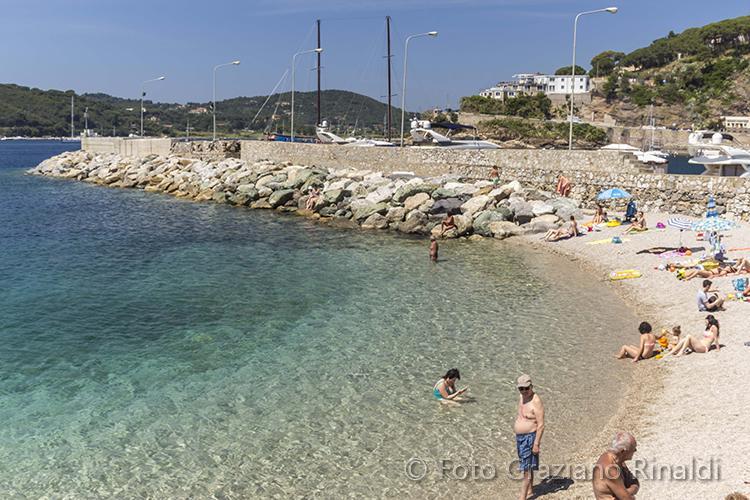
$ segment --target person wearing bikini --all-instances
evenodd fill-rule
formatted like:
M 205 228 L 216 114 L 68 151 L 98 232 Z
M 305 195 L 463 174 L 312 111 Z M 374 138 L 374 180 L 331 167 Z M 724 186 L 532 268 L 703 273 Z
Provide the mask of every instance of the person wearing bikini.
M 517 378 L 517 387 L 520 392 L 517 417 L 514 424 L 519 465 L 519 471 L 524 473 L 519 499 L 526 500 L 533 492 L 533 471 L 539 469 L 539 460 L 540 444 L 544 428 L 544 407 L 539 395 L 535 394 L 530 376 L 525 374 Z
M 652 331 L 652 326 L 647 322 L 643 322 L 639 325 L 640 339 L 639 346 L 627 345 L 623 345 L 616 356 L 617 359 L 632 358 L 634 364 L 640 360 L 647 359 L 655 355 L 656 338 Z
M 709 314 L 705 317 L 706 323 L 706 329 L 703 334 L 703 337 L 699 339 L 688 334 L 684 339 L 680 340 L 671 352 L 671 354 L 678 356 L 685 354 L 686 350 L 689 349 L 693 352 L 700 353 L 708 353 L 714 346 L 717 352 L 721 348 L 719 339 L 720 331 L 719 321 L 714 316 Z

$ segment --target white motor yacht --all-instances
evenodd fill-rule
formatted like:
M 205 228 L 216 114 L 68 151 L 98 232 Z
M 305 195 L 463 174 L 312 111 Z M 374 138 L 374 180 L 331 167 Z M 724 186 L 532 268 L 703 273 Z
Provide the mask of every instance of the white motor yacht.
M 719 176 L 737 176 L 750 179 L 750 150 L 738 146 L 741 146 L 731 134 L 702 130 L 693 132 L 688 137 L 688 151 L 692 157 L 689 161 L 690 164 L 704 165 L 705 169 L 702 175 Z
M 500 149 L 498 145 L 488 141 L 474 140 L 455 140 L 445 135 L 435 132 L 432 127 L 434 125 L 428 120 L 415 120 L 411 121 L 411 136 L 415 145 L 420 145 L 434 146 L 452 149 Z M 467 128 L 473 128 L 457 124 L 440 124 L 446 126 L 449 130 Z
M 371 139 L 359 139 L 352 137 L 345 139 L 335 134 L 329 130 L 329 126 L 327 121 L 323 121 L 316 129 L 316 135 L 321 144 L 335 144 L 359 147 L 393 147 L 396 145 L 390 142 Z

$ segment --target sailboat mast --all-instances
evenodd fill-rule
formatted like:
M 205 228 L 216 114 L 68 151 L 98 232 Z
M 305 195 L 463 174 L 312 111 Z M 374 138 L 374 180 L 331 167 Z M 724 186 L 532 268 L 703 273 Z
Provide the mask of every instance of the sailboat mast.
M 316 124 L 319 125 L 322 123 L 321 118 L 321 53 L 319 50 L 317 53 L 317 120 Z M 319 18 L 316 22 L 317 26 L 317 48 L 320 49 L 321 47 L 321 32 L 320 30 L 321 22 Z
M 70 121 L 71 139 L 75 138 L 74 137 L 74 93 L 71 97 L 71 114 Z
M 391 71 L 391 61 L 392 57 L 391 50 L 391 36 L 390 29 L 391 17 L 386 15 L 387 48 L 387 107 L 386 130 L 386 140 L 391 142 L 392 116 L 392 104 Z

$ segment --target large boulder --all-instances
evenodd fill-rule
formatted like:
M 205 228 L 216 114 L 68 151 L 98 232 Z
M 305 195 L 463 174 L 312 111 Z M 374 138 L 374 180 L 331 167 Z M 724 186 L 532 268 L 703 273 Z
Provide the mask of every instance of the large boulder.
M 531 221 L 535 216 L 533 212 L 532 205 L 528 202 L 519 197 L 511 197 L 509 200 L 509 207 L 513 214 L 513 219 L 520 224 L 525 224 Z
M 288 177 L 285 183 L 284 182 L 284 187 L 290 189 L 298 189 L 304 185 L 310 177 L 314 175 L 314 170 L 307 168 L 293 168 L 291 166 L 288 172 Z
M 361 227 L 365 229 L 385 229 L 388 227 L 388 223 L 387 218 L 380 214 L 376 213 L 369 217 L 363 222 Z
M 342 189 L 332 189 L 322 193 L 322 197 L 326 202 L 330 204 L 334 204 L 338 203 L 344 199 L 346 192 Z
M 407 214 L 405 220 L 397 225 L 397 229 L 401 232 L 414 234 L 415 233 L 424 234 L 428 232 L 427 226 L 429 225 L 429 220 L 427 215 L 418 210 L 413 210 Z
M 295 191 L 291 189 L 282 189 L 274 192 L 268 197 L 268 202 L 271 206 L 273 208 L 283 205 L 292 199 Z
M 536 233 L 545 232 L 551 229 L 559 227 L 561 222 L 558 216 L 553 214 L 546 214 L 533 218 L 529 224 L 529 231 Z
M 532 207 L 532 211 L 536 218 L 537 217 L 550 214 L 554 214 L 555 210 L 553 206 L 542 201 L 531 201 Z
M 477 185 L 465 183 L 457 182 L 447 182 L 442 188 L 453 191 L 457 193 L 457 195 L 466 195 L 471 196 L 479 191 L 479 187 Z
M 405 216 L 407 212 L 404 207 L 391 207 L 386 214 L 386 218 L 389 223 L 397 223 L 403 221 Z
M 569 220 L 570 215 L 574 215 L 578 212 L 579 206 L 579 201 L 573 199 L 561 197 L 552 199 L 548 202 L 551 206 L 555 208 L 555 212 L 558 216 L 564 220 Z
M 403 203 L 406 199 L 419 193 L 426 193 L 429 195 L 439 187 L 434 184 L 425 182 L 417 183 L 412 183 L 410 182 L 398 188 L 392 198 L 395 203 Z
M 406 209 L 407 213 L 420 207 L 424 203 L 428 200 L 430 200 L 430 194 L 424 193 L 418 193 L 404 200 L 404 208 Z
M 436 200 L 440 200 L 454 198 L 458 197 L 459 193 L 457 189 L 449 189 L 442 187 L 435 190 L 432 194 L 432 198 Z
M 521 192 L 523 188 L 519 181 L 514 180 L 506 184 L 502 185 L 497 188 L 498 189 L 502 191 L 508 191 L 512 193 L 516 193 Z
M 370 203 L 360 204 L 355 208 L 353 205 L 352 208 L 353 218 L 358 221 L 366 219 L 372 215 L 377 213 L 381 214 L 385 214 L 389 207 L 386 203 L 380 203 L 376 204 Z
M 377 204 L 389 201 L 393 197 L 394 191 L 393 189 L 387 186 L 381 186 L 376 189 L 368 194 L 365 198 L 368 202 Z
M 504 239 L 508 237 L 523 234 L 524 230 L 515 224 L 511 222 L 505 221 L 499 221 L 497 222 L 492 222 L 490 225 L 490 231 L 493 237 L 499 239 Z
M 480 212 L 474 220 L 473 225 L 474 232 L 484 236 L 492 236 L 492 233 L 490 229 L 490 224 L 494 222 L 506 221 L 510 219 L 512 215 L 509 209 L 502 207 L 495 208 L 497 209 Z
M 439 199 L 435 202 L 430 210 L 430 214 L 457 214 L 461 213 L 461 207 L 464 203 L 461 199 L 457 198 L 446 198 L 444 199 Z
M 470 199 L 461 206 L 461 210 L 464 215 L 471 216 L 475 213 L 485 209 L 492 199 L 487 195 L 480 195 L 474 197 Z

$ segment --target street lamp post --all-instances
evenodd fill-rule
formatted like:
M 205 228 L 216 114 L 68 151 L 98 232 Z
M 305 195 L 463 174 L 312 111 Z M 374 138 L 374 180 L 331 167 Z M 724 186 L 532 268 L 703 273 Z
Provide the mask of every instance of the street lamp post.
M 573 51 L 571 75 L 570 113 L 569 116 L 569 150 L 572 150 L 573 138 L 573 116 L 574 106 L 575 84 L 576 53 L 577 24 L 580 17 L 584 15 L 607 12 L 615 15 L 618 11 L 618 7 L 609 7 L 605 8 L 582 12 L 576 15 L 574 22 L 573 45 Z
M 317 53 L 319 54 L 323 52 L 323 48 L 317 48 L 315 49 L 307 50 L 296 53 L 293 57 L 292 64 L 292 73 L 291 96 L 291 142 L 294 142 L 295 136 L 294 120 L 295 106 L 295 74 L 296 60 L 297 56 L 312 53 Z
M 153 79 L 145 81 L 142 84 L 141 100 L 140 119 L 140 136 L 143 137 L 144 131 L 144 105 L 145 89 L 145 85 L 148 83 L 165 80 L 166 76 L 160 76 L 160 77 Z
M 404 62 L 403 77 L 401 101 L 401 133 L 400 146 L 404 147 L 404 132 L 405 110 L 405 102 L 406 84 L 407 68 L 408 48 L 409 42 L 412 38 L 428 36 L 437 38 L 438 34 L 437 30 L 424 33 L 411 35 L 406 38 L 404 54 Z
M 218 65 L 213 68 L 213 86 L 212 111 L 213 133 L 213 141 L 216 141 L 216 70 L 221 67 L 235 65 L 235 66 L 240 64 L 240 60 L 236 60 L 231 62 Z

